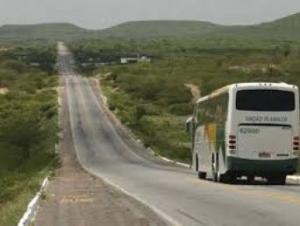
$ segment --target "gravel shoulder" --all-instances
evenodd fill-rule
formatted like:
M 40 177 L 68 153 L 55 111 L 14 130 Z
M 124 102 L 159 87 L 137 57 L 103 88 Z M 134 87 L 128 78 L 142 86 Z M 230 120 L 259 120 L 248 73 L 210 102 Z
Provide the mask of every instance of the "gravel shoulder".
M 67 98 L 65 90 L 64 78 L 60 76 L 60 87 L 59 91 L 62 104 L 59 115 L 59 123 L 62 130 L 60 136 L 60 141 L 58 147 L 58 151 L 60 158 L 60 165 L 55 172 L 55 176 L 51 180 L 46 191 L 35 219 L 34 225 L 40 225 L 44 226 L 51 225 L 143 225 L 168 225 L 160 217 L 149 208 L 105 183 L 100 179 L 93 176 L 83 170 L 77 160 L 73 144 L 73 140 L 70 128 Z

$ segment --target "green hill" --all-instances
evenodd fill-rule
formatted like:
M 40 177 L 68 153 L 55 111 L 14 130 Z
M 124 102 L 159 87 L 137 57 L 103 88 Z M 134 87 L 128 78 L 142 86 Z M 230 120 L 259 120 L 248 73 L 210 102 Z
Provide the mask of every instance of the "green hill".
M 128 22 L 99 32 L 100 37 L 131 38 L 142 38 L 165 37 L 186 37 L 229 38 L 251 39 L 276 40 L 284 41 L 287 40 L 298 40 L 300 36 L 300 13 L 299 13 L 275 21 L 256 25 L 246 26 L 225 26 L 213 24 L 213 23 L 197 21 L 150 21 Z
M 246 26 L 227 26 L 217 25 L 209 22 L 193 21 L 144 21 L 128 22 L 106 29 L 97 31 L 84 29 L 74 25 L 66 23 L 55 23 L 31 25 L 5 25 L 0 28 L 0 41 L 5 41 L 31 39 L 37 39 L 55 41 L 60 40 L 67 41 L 84 38 L 147 38 L 168 37 L 209 38 L 227 38 L 250 39 L 270 40 L 289 41 L 294 41 L 299 39 L 300 35 L 300 13 L 299 13 L 275 21 L 256 25 Z
M 296 13 L 298 14 L 294 14 L 272 22 L 264 23 L 259 26 L 261 28 L 272 29 L 277 28 L 281 29 L 285 28 L 286 29 L 295 29 L 300 28 L 300 13 Z
M 139 21 L 135 22 L 129 22 L 110 28 L 103 30 L 99 32 L 100 36 L 104 37 L 131 38 L 140 38 L 163 37 L 173 37 L 196 36 L 200 36 L 210 34 L 218 30 L 220 26 L 207 22 L 191 21 Z
M 94 32 L 79 27 L 72 24 L 64 23 L 45 23 L 47 24 L 25 25 L 5 25 L 0 28 L 0 41 L 8 41 L 32 39 L 53 40 L 70 40 L 85 37 L 91 36 Z
M 300 34 L 300 13 L 298 13 L 293 15 L 277 20 L 271 22 L 263 23 L 258 25 L 246 26 L 241 26 L 223 27 L 213 34 L 216 36 L 233 38 L 254 39 L 275 40 L 282 41 L 292 41 L 299 40 Z
M 268 23 L 261 24 L 258 29 L 264 30 L 272 35 L 280 39 L 295 40 L 299 40 L 300 34 L 300 13 L 299 13 L 284 18 L 279 20 L 278 20 Z

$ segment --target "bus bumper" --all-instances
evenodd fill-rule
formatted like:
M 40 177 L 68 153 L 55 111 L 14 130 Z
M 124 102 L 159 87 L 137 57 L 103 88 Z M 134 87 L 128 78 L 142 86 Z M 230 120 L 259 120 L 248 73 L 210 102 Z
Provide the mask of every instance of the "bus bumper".
M 285 160 L 251 160 L 233 157 L 228 157 L 227 160 L 227 167 L 228 171 L 236 173 L 242 175 L 251 175 L 264 176 L 269 175 L 272 173 L 276 173 L 285 174 L 287 175 L 296 173 L 298 165 L 298 158 L 296 158 Z

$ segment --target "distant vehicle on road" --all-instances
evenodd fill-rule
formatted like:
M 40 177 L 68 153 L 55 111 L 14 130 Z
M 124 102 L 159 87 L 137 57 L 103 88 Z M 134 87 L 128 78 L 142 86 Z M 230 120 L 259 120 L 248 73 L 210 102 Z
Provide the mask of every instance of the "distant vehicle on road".
M 193 116 L 187 120 L 186 125 L 192 136 L 192 149 L 193 167 L 198 173 L 198 177 L 204 179 L 209 173 L 215 181 L 230 183 L 234 182 L 238 177 L 246 176 L 249 182 L 252 182 L 256 176 L 266 178 L 270 184 L 285 184 L 286 176 L 296 172 L 299 153 L 299 98 L 298 87 L 283 83 L 240 83 L 227 86 L 218 90 L 207 96 L 200 98 L 197 102 Z

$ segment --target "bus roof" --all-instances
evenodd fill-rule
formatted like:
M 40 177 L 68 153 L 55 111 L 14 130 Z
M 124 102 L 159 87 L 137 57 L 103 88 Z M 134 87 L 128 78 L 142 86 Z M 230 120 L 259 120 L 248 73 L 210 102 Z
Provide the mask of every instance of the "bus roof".
M 277 83 L 263 82 L 255 82 L 251 83 L 239 83 L 228 85 L 214 91 L 210 94 L 206 96 L 202 97 L 197 100 L 197 104 L 199 103 L 218 96 L 224 93 L 228 93 L 230 89 L 231 90 L 235 88 L 245 88 L 266 87 L 270 87 L 286 89 L 290 89 L 298 90 L 298 88 L 297 86 L 281 82 Z

